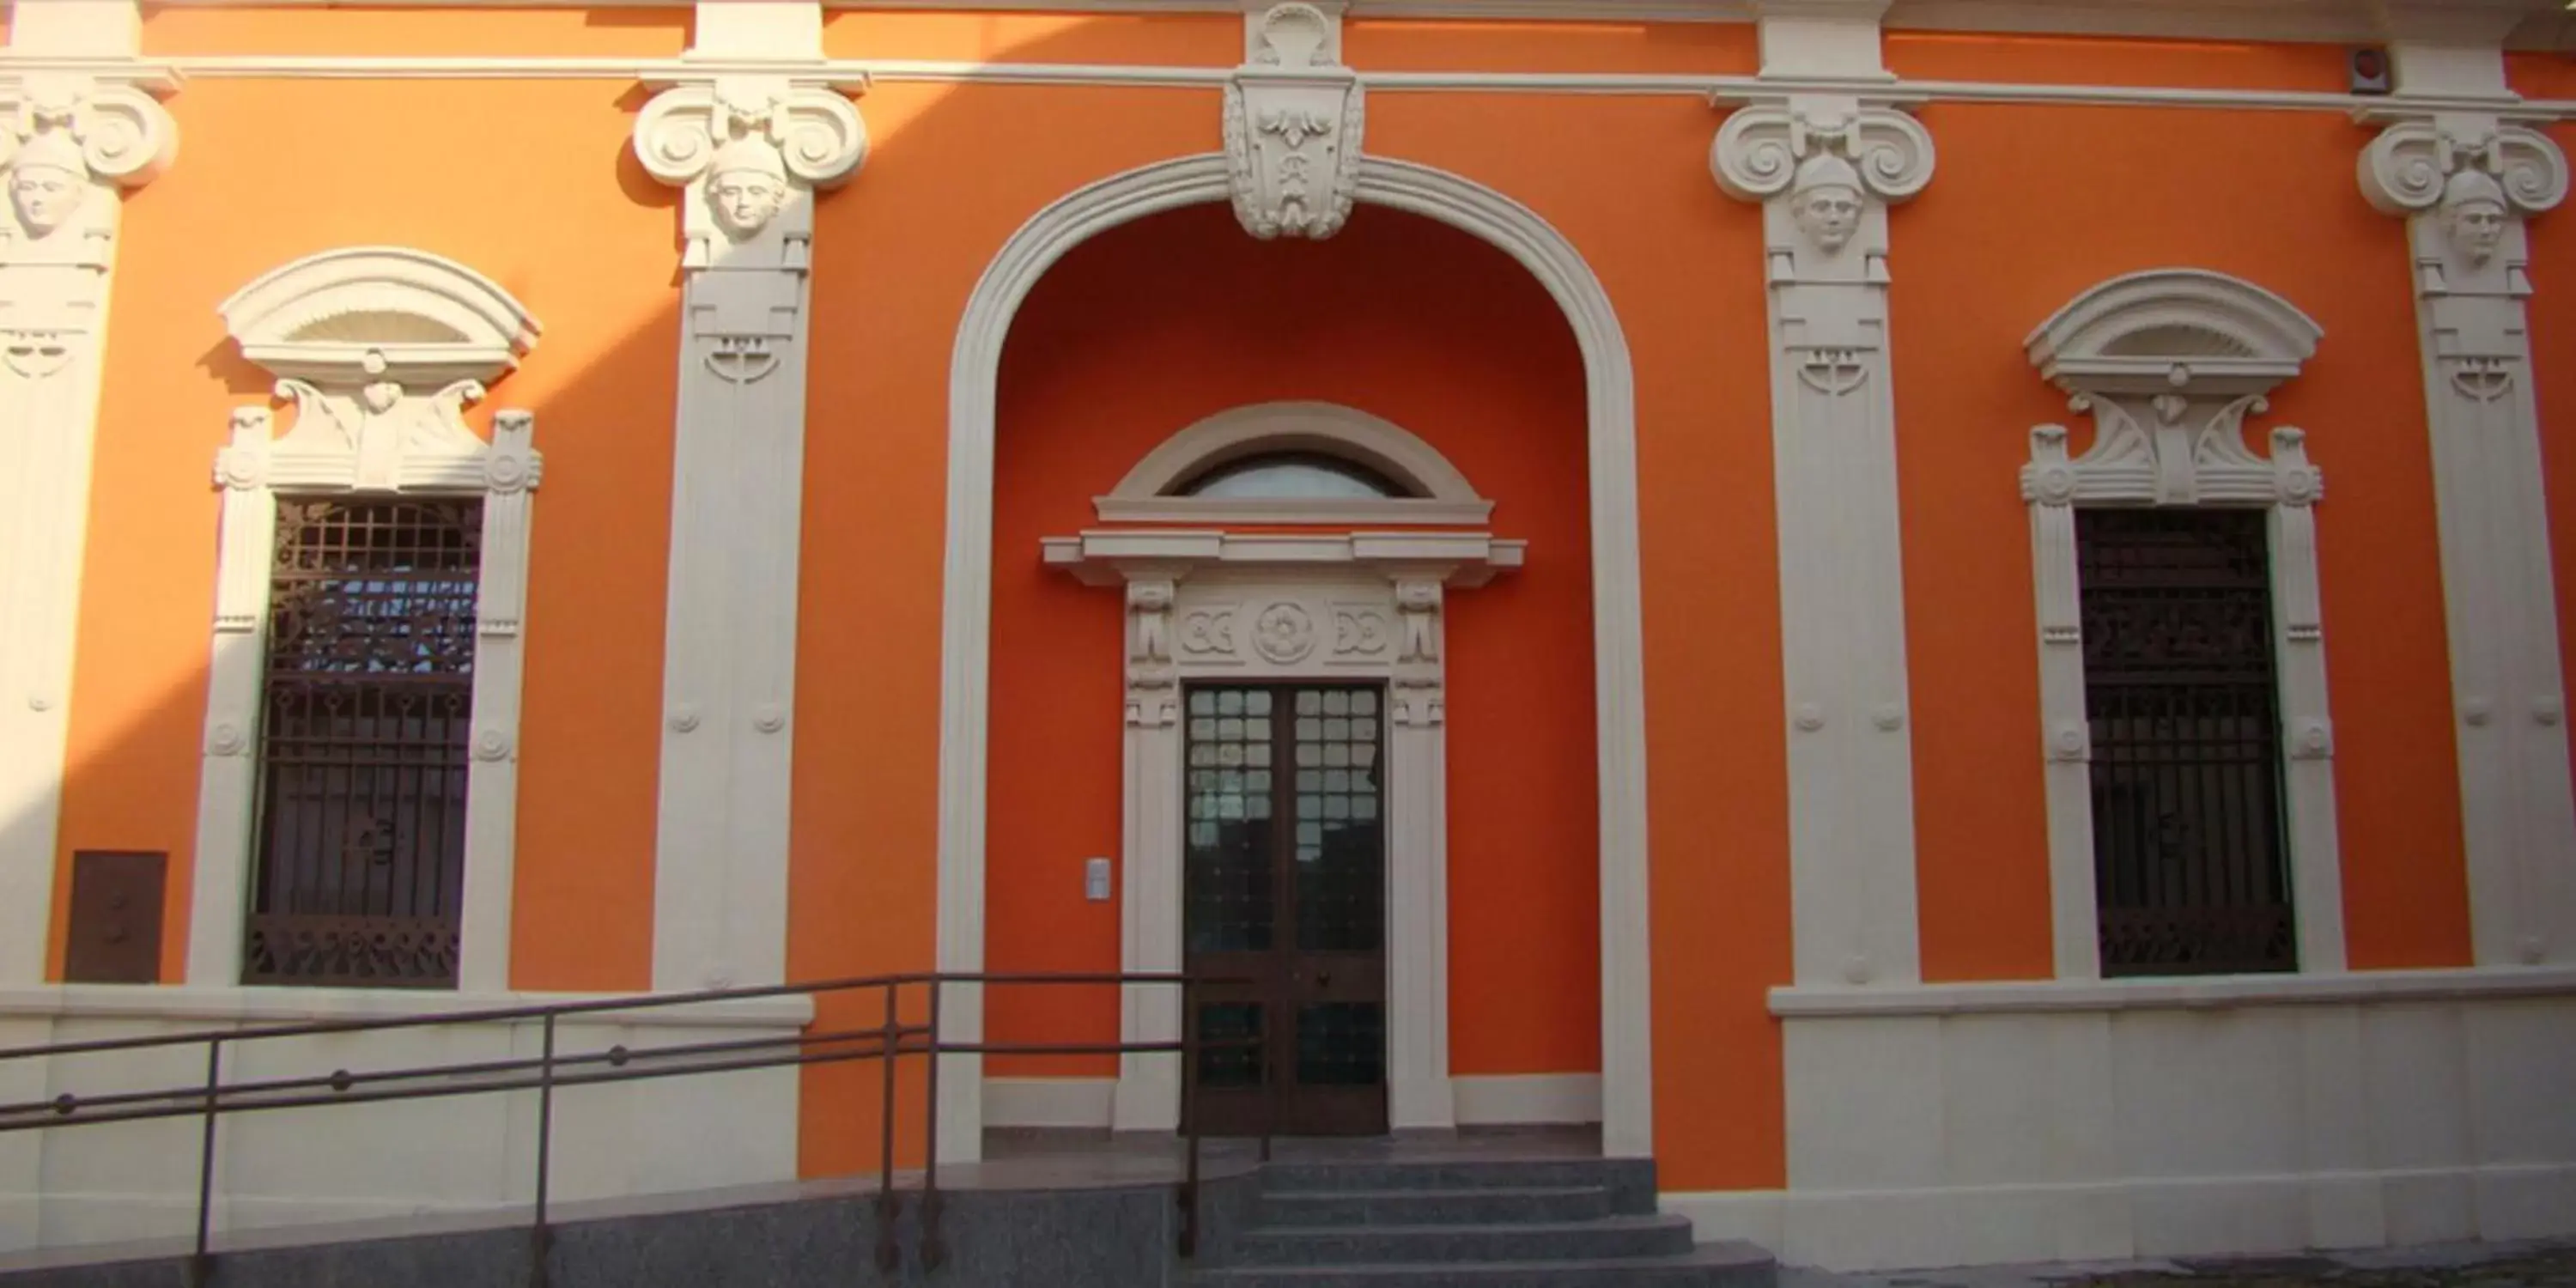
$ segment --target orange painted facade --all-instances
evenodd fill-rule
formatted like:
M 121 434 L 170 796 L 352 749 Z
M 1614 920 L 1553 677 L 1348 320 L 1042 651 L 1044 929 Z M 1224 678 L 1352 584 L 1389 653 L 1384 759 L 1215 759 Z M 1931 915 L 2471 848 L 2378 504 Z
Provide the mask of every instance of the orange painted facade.
M 267 269 L 333 246 L 409 245 L 472 265 L 543 319 L 542 342 L 474 413 L 531 409 L 546 467 L 531 540 L 510 985 L 529 992 L 642 990 L 652 985 L 656 817 L 679 323 L 676 193 L 643 173 L 628 143 L 645 91 L 627 79 L 364 80 L 201 74 L 167 101 L 187 151 L 125 202 L 96 444 L 58 851 L 137 848 L 171 855 L 163 980 L 184 974 L 220 497 L 207 478 L 231 408 L 266 402 L 268 380 L 228 340 L 215 306 Z M 2333 112 L 1932 101 L 1919 110 L 1941 153 L 1932 186 L 1890 215 L 1893 355 L 1922 976 L 1928 982 L 2047 980 L 2054 971 L 2029 516 L 2016 484 L 2036 424 L 2090 425 L 2031 371 L 2030 330 L 2093 283 L 2142 269 L 2200 266 L 2266 286 L 2323 325 L 2317 354 L 2258 424 L 2301 426 L 2332 487 L 2317 517 L 2349 960 L 2356 971 L 2474 964 L 2435 505 L 2404 224 L 2363 204 L 2352 166 L 2373 132 Z M 1094 526 L 1090 503 L 1163 438 L 1226 407 L 1289 398 L 1347 403 L 1419 433 L 1495 500 L 1494 533 L 1531 542 L 1525 570 L 1448 602 L 1451 1071 L 1462 1076 L 1594 1074 L 1603 1067 L 1594 601 L 1584 368 L 1557 303 L 1499 250 L 1430 220 L 1364 205 L 1332 241 L 1255 243 L 1213 204 L 1144 218 L 1078 246 L 1046 276 L 1013 322 L 998 396 L 985 882 L 989 970 L 1117 970 L 1119 905 L 1080 898 L 1081 861 L 1120 848 L 1120 598 L 1040 565 L 1038 540 Z M 1711 183 L 1706 156 L 1722 115 L 1690 95 L 1371 90 L 1366 152 L 1448 171 L 1528 206 L 1575 246 L 1609 295 L 1634 363 L 1652 978 L 1654 1153 L 1667 1191 L 1777 1190 L 1789 1183 L 1787 1073 L 1770 990 L 1793 982 L 1789 775 L 1762 214 Z M 949 83 L 884 76 L 858 102 L 872 139 L 864 171 L 815 203 L 786 942 L 790 981 L 929 969 L 936 961 L 951 359 L 968 296 L 1006 240 L 1052 200 L 1118 172 L 1219 147 L 1216 86 Z M 147 56 L 671 58 L 688 45 L 686 9 L 362 10 L 171 5 L 147 13 Z M 1744 76 L 1761 62 L 1750 25 L 1354 20 L 1344 56 L 1379 71 Z M 1889 68 L 1921 81 L 2341 91 L 2337 47 L 1891 33 Z M 833 57 L 1230 69 L 1242 51 L 1235 17 L 833 11 L 822 34 Z M 2576 215 L 2532 221 L 2532 315 L 2564 649 L 2576 618 Z M 865 1165 L 879 1098 L 871 1066 L 803 1073 L 801 1170 L 827 1176 Z M 1111 1040 L 1114 996 L 995 996 L 986 1026 L 995 1040 Z M 2517 55 L 2511 72 L 2527 96 L 2576 98 L 2567 56 Z M 1106 1077 L 1106 1057 L 996 1059 L 993 1077 Z M 61 974 L 69 879 L 56 879 L 52 971 Z M 826 1000 L 818 1024 L 871 1022 L 856 1003 Z

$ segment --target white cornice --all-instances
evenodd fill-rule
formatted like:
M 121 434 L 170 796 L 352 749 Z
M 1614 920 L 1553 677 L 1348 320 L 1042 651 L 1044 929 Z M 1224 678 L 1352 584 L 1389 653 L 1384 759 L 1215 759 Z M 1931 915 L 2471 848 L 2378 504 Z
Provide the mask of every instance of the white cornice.
M 2387 35 L 2378 0 L 1891 0 L 1885 24 L 1895 30 L 1974 31 L 2032 35 L 2077 35 L 2341 43 L 2378 41 Z M 1351 19 L 1462 19 L 1610 23 L 1754 21 L 1753 0 L 1350 0 Z M 827 9 L 1095 12 L 1100 13 L 1240 13 L 1238 0 L 826 0 Z M 2576 49 L 2576 18 L 2551 0 L 2499 0 L 2524 14 L 2509 43 L 2518 48 Z M 590 7 L 586 0 L 381 0 L 388 5 L 471 8 Z M 263 7 L 326 7 L 340 0 L 257 0 Z M 206 6 L 248 3 L 252 0 L 164 0 L 168 4 Z M 679 5 L 689 0 L 626 0 L 627 6 Z
M 694 63 L 558 57 L 370 57 L 254 55 L 173 58 L 156 64 L 175 74 L 205 79 L 582 80 L 658 83 L 707 75 L 707 67 Z M 1901 80 L 1867 87 L 1871 98 L 1908 102 L 2009 103 L 2305 111 L 2350 115 L 2402 107 L 2412 113 L 2498 110 L 2493 98 L 2458 99 L 2370 96 L 2287 90 L 2181 88 L 1992 82 Z M 1359 80 L 1373 92 L 1463 92 L 1676 97 L 1741 102 L 1801 92 L 1854 93 L 1852 82 L 1724 76 L 1468 72 L 1362 72 Z M 1220 90 L 1231 69 L 1212 67 L 989 63 L 917 60 L 828 60 L 799 67 L 798 77 L 838 81 L 1077 85 Z M 2576 100 L 2523 100 L 2508 114 L 2519 121 L 2576 117 Z M 0 55 L 0 71 L 21 62 Z

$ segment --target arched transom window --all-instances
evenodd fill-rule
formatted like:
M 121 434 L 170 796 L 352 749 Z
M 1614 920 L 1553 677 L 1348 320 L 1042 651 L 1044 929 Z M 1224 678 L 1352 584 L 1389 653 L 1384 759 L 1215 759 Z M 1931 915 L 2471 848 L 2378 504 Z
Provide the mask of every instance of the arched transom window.
M 1471 526 L 1485 523 L 1493 508 L 1435 448 L 1403 428 L 1355 409 L 1326 403 L 1292 402 L 1254 405 L 1220 413 L 1176 433 L 1138 463 L 1111 493 L 1095 500 L 1098 517 L 1106 521 L 1164 521 L 1350 524 L 1360 522 Z

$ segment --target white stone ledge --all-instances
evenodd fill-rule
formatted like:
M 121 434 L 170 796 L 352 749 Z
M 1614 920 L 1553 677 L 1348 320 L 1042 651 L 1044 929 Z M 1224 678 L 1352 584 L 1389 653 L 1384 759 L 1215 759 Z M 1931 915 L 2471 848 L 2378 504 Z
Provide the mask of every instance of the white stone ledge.
M 725 1028 L 801 1028 L 812 1022 L 815 1007 L 810 996 L 784 996 L 653 1006 L 654 993 L 472 992 L 327 988 L 58 985 L 0 988 L 0 1018 L 162 1020 L 212 1028 L 236 1024 L 290 1024 L 344 1020 L 407 1020 L 457 1013 L 585 1003 L 625 1002 L 642 1008 L 581 1013 L 560 1017 L 559 1024 L 570 1026 Z M 534 1018 L 459 1023 L 535 1024 Z
M 1816 1019 L 2157 1010 L 2197 1010 L 2383 1002 L 2470 1000 L 2576 996 L 2576 967 L 2508 968 L 2486 968 L 2089 981 L 2053 981 L 1848 987 L 1834 986 L 1778 987 L 1769 993 L 1770 1013 L 1782 1019 Z

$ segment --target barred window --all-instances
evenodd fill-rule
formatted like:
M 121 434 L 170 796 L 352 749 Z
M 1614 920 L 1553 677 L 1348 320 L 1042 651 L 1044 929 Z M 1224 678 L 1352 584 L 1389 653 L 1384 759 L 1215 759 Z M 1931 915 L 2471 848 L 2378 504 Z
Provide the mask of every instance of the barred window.
M 2266 515 L 2258 509 L 2080 509 L 2076 517 L 2101 964 L 2106 976 L 2138 976 L 2296 970 L 2296 936 L 2286 859 Z
M 272 579 L 259 768 L 257 868 L 247 933 L 245 983 L 453 988 L 457 977 L 482 509 L 481 499 L 279 499 Z

